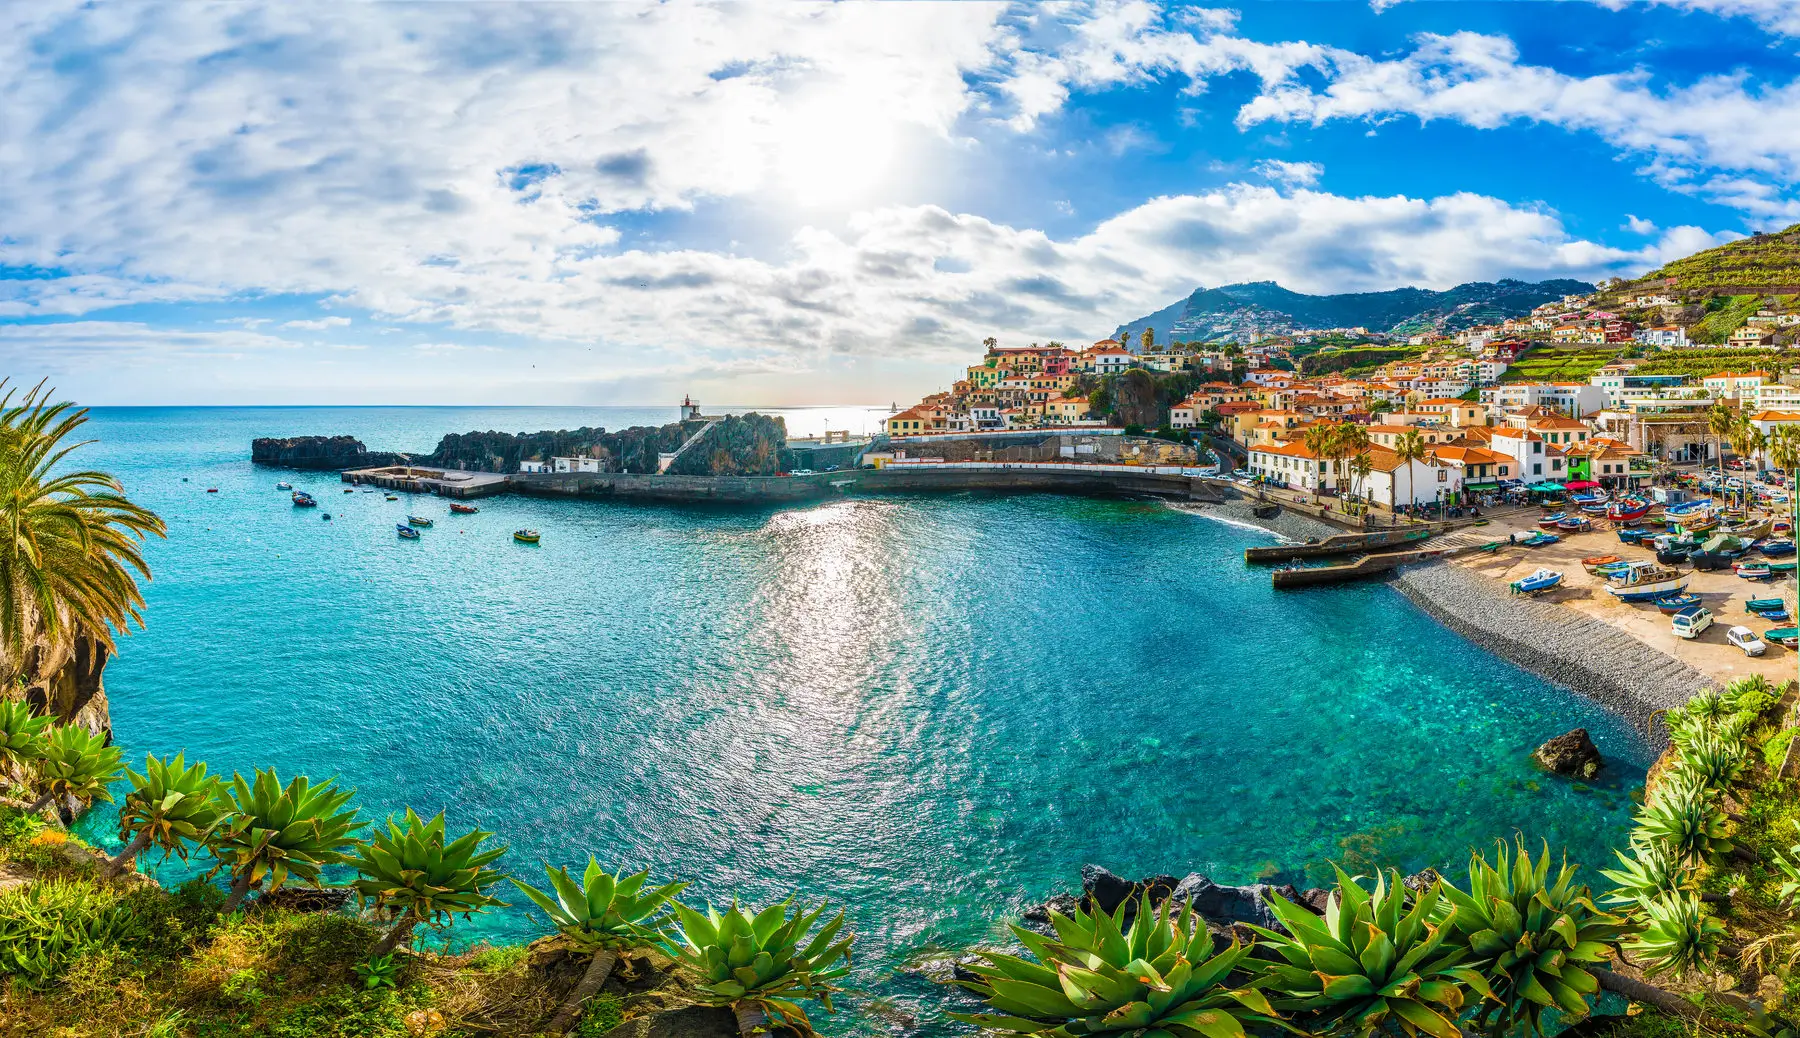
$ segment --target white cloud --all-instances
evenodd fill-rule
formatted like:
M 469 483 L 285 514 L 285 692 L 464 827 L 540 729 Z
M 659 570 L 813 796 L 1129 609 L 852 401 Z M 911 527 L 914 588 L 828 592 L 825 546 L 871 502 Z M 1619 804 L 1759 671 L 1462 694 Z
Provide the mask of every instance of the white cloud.
M 139 322 L 86 320 L 27 324 L 0 324 L 0 368 L 23 377 L 60 376 L 84 373 L 90 366 L 142 362 L 179 365 L 200 361 L 238 360 L 298 348 L 298 344 L 281 338 L 247 330 L 224 331 L 160 328 Z
M 1628 214 L 1626 221 L 1622 228 L 1634 234 L 1643 235 L 1655 234 L 1658 229 L 1657 225 L 1652 221 Z
M 331 316 L 317 319 L 291 320 L 283 323 L 281 327 L 308 330 L 324 330 L 332 328 L 348 326 L 352 323 L 352 319 L 339 316 Z
M 1299 186 L 1311 186 L 1316 184 L 1325 171 L 1323 165 L 1315 162 L 1298 162 L 1279 160 L 1266 160 L 1255 164 L 1255 172 L 1268 179 L 1278 183 Z
M 1676 8 L 1723 17 L 1747 17 L 1768 30 L 1785 35 L 1800 36 L 1800 5 L 1791 0 L 1597 0 L 1601 5 L 1614 10 L 1625 10 L 1639 2 Z
M 1504 37 L 1467 32 L 1418 35 L 1411 53 L 1381 58 L 1303 41 L 1265 43 L 1234 35 L 1230 23 L 1194 27 L 1170 22 L 1150 3 L 1129 2 L 1070 17 L 1066 41 L 1051 53 L 1020 55 L 1002 88 L 1017 106 L 1013 124 L 1026 129 L 1065 103 L 1069 88 L 1104 89 L 1169 76 L 1184 77 L 1195 91 L 1217 76 L 1249 72 L 1261 88 L 1236 114 L 1242 130 L 1268 123 L 1322 124 L 1336 120 L 1443 119 L 1485 129 L 1531 121 L 1596 134 L 1624 152 L 1647 159 L 1647 171 L 1668 187 L 1740 209 L 1765 224 L 1800 219 L 1800 204 L 1785 189 L 1800 182 L 1800 118 L 1800 80 L 1774 84 L 1753 83 L 1741 72 L 1725 72 L 1677 86 L 1653 86 L 1650 69 L 1583 77 L 1522 62 L 1516 44 Z M 1773 16 L 1778 7 L 1740 2 L 1736 7 Z M 1716 184 L 1718 170 L 1737 174 Z

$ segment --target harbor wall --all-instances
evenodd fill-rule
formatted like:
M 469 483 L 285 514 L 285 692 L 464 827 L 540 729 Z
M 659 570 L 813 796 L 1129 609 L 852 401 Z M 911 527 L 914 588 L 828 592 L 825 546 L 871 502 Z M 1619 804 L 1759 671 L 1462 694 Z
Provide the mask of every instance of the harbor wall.
M 975 491 L 1027 493 L 1040 492 L 1098 496 L 1160 496 L 1186 500 L 1221 500 L 1221 490 L 1200 478 L 1153 471 L 1121 471 L 1116 467 L 1086 473 L 1074 465 L 1042 468 L 943 468 L 935 466 L 896 466 L 778 477 L 759 477 L 647 475 L 623 473 L 519 474 L 509 477 L 510 489 L 527 494 L 667 502 L 740 504 L 775 504 L 801 502 L 849 494 L 917 493 Z

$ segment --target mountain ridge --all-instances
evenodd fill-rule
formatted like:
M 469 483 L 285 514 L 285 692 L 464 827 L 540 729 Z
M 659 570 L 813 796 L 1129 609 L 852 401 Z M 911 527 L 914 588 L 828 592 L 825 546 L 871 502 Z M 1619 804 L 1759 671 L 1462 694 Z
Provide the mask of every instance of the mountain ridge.
M 1118 326 L 1113 337 L 1124 335 L 1135 350 L 1144 327 L 1155 328 L 1157 342 L 1245 340 L 1254 333 L 1280 334 L 1301 328 L 1365 327 L 1372 332 L 1408 334 L 1429 329 L 1447 331 L 1528 314 L 1535 306 L 1572 294 L 1585 294 L 1596 290 L 1592 284 L 1571 279 L 1555 279 L 1532 283 L 1509 278 L 1494 282 L 1469 282 L 1444 291 L 1405 287 L 1385 291 L 1315 295 L 1292 291 L 1271 280 L 1197 289 L 1187 297 L 1153 313 Z

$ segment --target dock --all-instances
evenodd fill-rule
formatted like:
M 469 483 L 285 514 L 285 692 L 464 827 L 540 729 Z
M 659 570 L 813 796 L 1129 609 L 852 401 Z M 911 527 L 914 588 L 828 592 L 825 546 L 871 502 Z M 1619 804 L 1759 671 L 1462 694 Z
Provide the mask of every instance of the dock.
M 399 465 L 343 471 L 340 476 L 342 481 L 354 485 L 369 485 L 391 490 L 413 493 L 429 493 L 451 498 L 466 499 L 493 496 L 510 490 L 511 480 L 505 474 Z
M 1304 543 L 1254 547 L 1245 549 L 1245 562 L 1250 563 L 1278 563 L 1305 559 L 1376 553 L 1382 550 L 1417 544 L 1432 536 L 1433 530 L 1426 528 L 1388 530 L 1365 533 L 1349 533 L 1334 535 L 1323 540 Z
M 1402 566 L 1451 553 L 1448 549 L 1389 552 L 1384 554 L 1364 555 L 1348 563 L 1317 567 L 1298 567 L 1275 570 L 1272 576 L 1273 587 L 1278 589 L 1304 587 L 1369 579 L 1385 575 Z

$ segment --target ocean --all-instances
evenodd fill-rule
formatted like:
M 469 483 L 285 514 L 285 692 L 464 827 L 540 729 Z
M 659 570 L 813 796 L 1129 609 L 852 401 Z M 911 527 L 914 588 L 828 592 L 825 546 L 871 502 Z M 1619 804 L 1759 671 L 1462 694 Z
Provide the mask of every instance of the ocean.
M 1205 873 L 1222 882 L 1325 880 L 1333 860 L 1351 869 L 1436 866 L 1459 873 L 1470 851 L 1519 834 L 1591 868 L 1611 862 L 1651 753 L 1630 725 L 1462 640 L 1380 583 L 1276 594 L 1241 551 L 1270 537 L 1160 503 L 979 495 L 841 500 L 787 508 L 674 507 L 498 497 L 459 517 L 437 498 L 343 492 L 336 475 L 251 467 L 253 436 L 352 433 L 376 450 L 429 450 L 443 432 L 653 424 L 674 419 L 674 408 L 155 408 L 94 410 L 83 462 L 110 471 L 168 522 L 168 539 L 150 544 L 147 629 L 128 636 L 105 675 L 117 737 L 130 758 L 183 751 L 225 773 L 269 766 L 353 785 L 368 820 L 410 807 L 498 833 L 509 871 L 541 881 L 541 864 L 602 863 L 690 881 L 690 900 L 763 902 L 788 895 L 845 906 L 857 936 L 855 988 L 827 1033 L 965 1034 L 940 1016 L 944 996 L 908 970 L 922 957 L 997 940 L 1024 906 L 1077 886 L 1085 862 L 1126 875 Z M 1612 765 L 1590 786 L 1538 773 L 1527 756 L 1538 741 L 1584 725 Z M 508 886 L 512 907 L 422 942 L 527 939 L 549 929 Z M 783 411 L 796 433 L 857 426 L 885 412 L 850 408 Z M 409 513 L 437 520 L 415 543 L 394 535 Z M 280 479 L 316 494 L 320 509 L 293 508 Z M 514 544 L 511 530 L 541 529 L 541 546 Z M 108 836 L 104 805 L 83 831 Z

